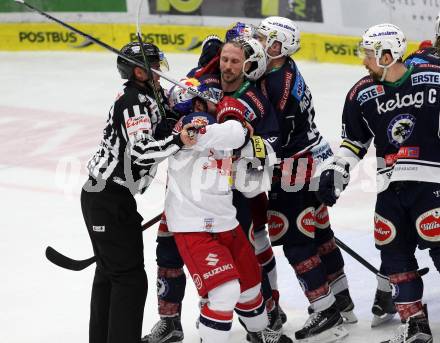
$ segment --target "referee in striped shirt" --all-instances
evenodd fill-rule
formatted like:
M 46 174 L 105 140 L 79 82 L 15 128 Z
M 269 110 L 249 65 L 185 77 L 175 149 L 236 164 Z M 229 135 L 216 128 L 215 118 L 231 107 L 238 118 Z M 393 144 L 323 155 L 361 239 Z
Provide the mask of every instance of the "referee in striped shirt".
M 179 150 L 185 144 L 190 146 L 194 143 L 184 129 L 180 135 L 171 135 L 172 124 L 169 123 L 173 116 L 166 103 L 165 97 L 157 76 L 153 76 L 153 80 L 149 80 L 147 71 L 119 57 L 117 58 L 117 66 L 122 78 L 128 80 L 124 85 L 109 113 L 103 136 L 97 151 L 88 163 L 89 179 L 83 187 L 81 195 L 81 205 L 84 218 L 97 261 L 91 296 L 89 335 L 89 343 L 139 343 L 141 338 L 143 315 L 148 286 L 144 265 L 141 217 L 137 210 L 134 194 L 144 192 L 154 178 L 158 163 Z M 158 70 L 167 63 L 161 51 L 155 45 L 143 43 L 143 47 L 152 67 Z M 129 43 L 120 51 L 133 59 L 143 62 L 141 47 L 139 43 Z M 152 87 L 156 87 L 161 103 L 157 104 Z M 165 110 L 165 119 L 160 116 L 159 105 Z

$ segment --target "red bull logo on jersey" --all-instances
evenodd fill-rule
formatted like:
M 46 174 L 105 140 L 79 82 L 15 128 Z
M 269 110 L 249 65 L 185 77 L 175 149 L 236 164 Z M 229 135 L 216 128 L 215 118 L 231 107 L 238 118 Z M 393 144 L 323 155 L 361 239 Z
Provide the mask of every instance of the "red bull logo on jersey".
M 208 119 L 206 117 L 200 116 L 196 116 L 191 119 L 191 124 L 192 124 L 197 127 L 203 127 L 208 125 L 209 123 Z
M 424 213 L 419 216 L 416 221 L 416 225 L 417 231 L 421 238 L 428 241 L 435 242 L 440 241 L 440 208 L 435 208 Z
M 267 210 L 268 223 L 268 227 L 269 235 L 271 242 L 275 242 L 282 238 L 288 230 L 289 224 L 288 220 L 285 215 L 280 212 L 271 210 L 269 210 L 268 212 Z
M 359 92 L 357 99 L 360 104 L 361 105 L 370 100 L 378 97 L 385 94 L 385 91 L 383 85 L 373 85 Z
M 378 245 L 383 245 L 388 244 L 393 241 L 396 235 L 396 229 L 393 223 L 376 213 L 375 212 L 374 221 L 374 231 L 375 243 Z
M 315 221 L 316 223 L 315 216 L 315 212 L 313 207 L 308 207 L 299 214 L 296 221 L 297 226 L 300 232 L 307 236 L 311 238 L 315 238 L 315 228 L 316 230 Z

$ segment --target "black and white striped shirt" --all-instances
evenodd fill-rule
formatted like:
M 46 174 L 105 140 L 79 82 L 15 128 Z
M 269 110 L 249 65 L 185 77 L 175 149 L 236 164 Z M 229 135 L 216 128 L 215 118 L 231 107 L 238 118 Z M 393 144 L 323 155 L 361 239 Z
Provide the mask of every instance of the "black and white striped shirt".
M 172 128 L 168 130 L 166 121 L 161 116 L 151 90 L 144 88 L 132 81 L 127 81 L 110 110 L 106 125 L 103 132 L 103 137 L 95 154 L 89 161 L 87 167 L 90 175 L 97 180 L 109 180 L 127 187 L 133 194 L 144 191 L 150 184 L 156 173 L 157 164 L 179 150 L 182 145 L 179 136 L 170 135 Z M 167 105 L 163 102 L 163 106 L 167 109 Z

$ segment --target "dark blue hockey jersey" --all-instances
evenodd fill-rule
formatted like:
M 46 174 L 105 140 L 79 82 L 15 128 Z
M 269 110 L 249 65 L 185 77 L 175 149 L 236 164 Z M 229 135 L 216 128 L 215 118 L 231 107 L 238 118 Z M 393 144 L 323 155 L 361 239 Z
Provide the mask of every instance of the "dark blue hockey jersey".
M 294 61 L 289 57 L 286 62 L 282 67 L 270 71 L 266 76 L 259 80 L 258 85 L 264 95 L 270 100 L 276 111 L 281 131 L 281 145 L 280 158 L 289 158 L 295 155 L 299 155 L 310 150 L 321 142 L 322 138 L 314 122 L 315 111 L 313 104 L 311 92 L 305 82 Z
M 421 49 L 420 49 L 411 54 L 406 58 L 404 62 L 407 67 L 411 65 L 425 64 L 429 64 L 440 65 L 440 57 L 439 52 L 436 48 L 432 47 Z
M 440 67 L 429 64 L 424 64 L 417 66 L 411 66 L 400 80 L 394 83 L 386 82 L 376 82 L 369 76 L 363 78 L 354 85 L 347 95 L 343 112 L 342 143 L 338 155 L 360 159 L 364 156 L 372 141 L 376 147 L 378 192 L 385 190 L 390 182 L 410 180 L 440 183 Z

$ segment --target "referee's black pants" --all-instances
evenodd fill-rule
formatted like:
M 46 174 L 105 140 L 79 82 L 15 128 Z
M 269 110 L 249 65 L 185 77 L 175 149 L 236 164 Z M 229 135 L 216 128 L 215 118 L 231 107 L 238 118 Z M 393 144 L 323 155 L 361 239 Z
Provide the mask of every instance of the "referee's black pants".
M 84 218 L 91 240 L 97 261 L 91 296 L 91 307 L 89 329 L 89 343 L 139 343 L 141 338 L 143 315 L 148 286 L 144 265 L 142 230 L 142 216 L 137 212 L 136 201 L 127 188 L 108 181 L 104 189 L 99 192 L 89 192 L 83 188 L 81 195 L 81 205 Z

